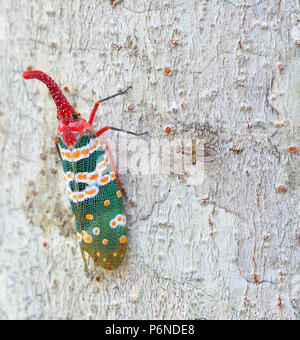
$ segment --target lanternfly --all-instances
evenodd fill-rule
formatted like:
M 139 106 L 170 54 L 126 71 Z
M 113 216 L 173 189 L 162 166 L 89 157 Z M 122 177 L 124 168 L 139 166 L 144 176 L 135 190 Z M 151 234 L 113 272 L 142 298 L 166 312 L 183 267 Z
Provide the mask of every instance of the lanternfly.
M 56 141 L 56 146 L 61 159 L 67 195 L 69 199 L 74 219 L 78 241 L 85 264 L 85 272 L 88 268 L 85 255 L 85 251 L 94 259 L 96 263 L 109 270 L 116 269 L 122 262 L 127 248 L 126 229 L 126 219 L 122 199 L 122 187 L 108 143 L 105 139 L 101 140 L 100 136 L 107 130 L 123 131 L 138 136 L 142 135 L 109 126 L 104 127 L 97 131 L 93 129 L 92 125 L 97 110 L 100 103 L 119 95 L 125 94 L 130 87 L 123 91 L 96 102 L 87 122 L 80 114 L 71 106 L 56 83 L 52 78 L 41 71 L 29 70 L 22 75 L 26 79 L 37 79 L 46 84 L 57 107 L 57 117 L 60 121 Z

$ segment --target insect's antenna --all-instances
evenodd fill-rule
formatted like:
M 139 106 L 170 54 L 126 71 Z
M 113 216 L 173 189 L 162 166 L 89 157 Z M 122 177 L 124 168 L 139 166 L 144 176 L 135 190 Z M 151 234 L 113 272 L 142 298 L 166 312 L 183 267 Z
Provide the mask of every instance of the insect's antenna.
M 54 101 L 57 107 L 57 115 L 59 119 L 70 118 L 72 114 L 72 112 L 76 111 L 69 103 L 68 101 L 55 81 L 48 75 L 41 71 L 37 70 L 30 70 L 25 72 L 24 71 L 23 77 L 26 79 L 37 79 L 41 81 L 47 86 Z

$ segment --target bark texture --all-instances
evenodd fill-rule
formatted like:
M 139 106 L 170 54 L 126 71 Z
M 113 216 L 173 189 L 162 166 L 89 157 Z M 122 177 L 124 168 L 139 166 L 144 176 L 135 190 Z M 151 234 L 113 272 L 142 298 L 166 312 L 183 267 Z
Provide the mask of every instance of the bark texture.
M 13 0 L 0 2 L 0 148 L 1 152 L 0 261 L 0 319 L 202 319 L 300 319 L 300 248 L 299 157 L 300 139 L 300 0 L 270 0 L 177 0 L 65 1 L 53 0 L 37 1 Z M 95 126 L 111 125 L 133 131 L 149 131 L 137 150 L 130 136 L 127 141 L 129 165 L 121 152 L 118 161 L 122 166 L 121 177 L 128 196 L 125 202 L 128 220 L 128 252 L 124 263 L 116 272 L 107 272 L 90 264 L 90 273 L 85 275 L 62 177 L 62 172 L 54 144 L 57 123 L 55 107 L 44 85 L 36 81 L 24 81 L 21 74 L 30 66 L 42 70 L 52 76 L 63 89 L 71 104 L 87 118 L 95 101 L 131 84 L 134 88 L 124 97 L 118 97 L 99 108 Z M 182 139 L 189 141 L 202 139 L 216 150 L 215 160 L 204 165 L 201 184 L 193 185 L 190 180 L 194 167 L 188 161 L 184 173 L 173 171 L 179 161 L 174 159 L 170 170 L 162 174 L 149 173 L 148 164 L 155 165 L 160 156 L 149 150 L 154 141 L 162 141 L 162 152 Z M 114 145 L 123 137 L 109 132 L 106 136 Z M 142 171 L 136 172 L 133 164 L 143 165 Z

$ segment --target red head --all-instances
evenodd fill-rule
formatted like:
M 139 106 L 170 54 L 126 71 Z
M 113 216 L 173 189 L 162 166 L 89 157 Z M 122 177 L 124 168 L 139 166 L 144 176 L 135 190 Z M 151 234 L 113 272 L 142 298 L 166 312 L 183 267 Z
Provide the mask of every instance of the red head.
M 61 121 L 58 130 L 59 135 L 64 139 L 64 141 L 68 147 L 73 148 L 75 144 L 79 141 L 83 134 L 87 133 L 91 133 L 91 127 L 84 119 L 78 118 L 78 114 L 76 110 L 71 106 L 59 87 L 55 81 L 49 76 L 41 71 L 35 70 L 31 70 L 24 72 L 23 77 L 26 79 L 37 79 L 41 81 L 46 84 L 55 103 L 57 107 L 57 118 Z

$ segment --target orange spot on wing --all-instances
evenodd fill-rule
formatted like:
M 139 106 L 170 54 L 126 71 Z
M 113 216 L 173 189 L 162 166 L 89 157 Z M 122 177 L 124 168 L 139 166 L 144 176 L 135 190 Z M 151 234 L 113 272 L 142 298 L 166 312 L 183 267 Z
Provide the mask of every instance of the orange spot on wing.
M 87 179 L 87 175 L 82 173 L 78 173 L 77 177 L 79 181 L 80 180 L 86 180 Z
M 104 206 L 106 206 L 106 207 L 110 205 L 110 201 L 109 200 L 105 200 L 107 201 L 104 201 Z
M 83 149 L 81 152 L 82 154 L 86 156 L 87 155 L 89 154 L 90 150 L 88 149 Z
M 85 218 L 86 216 L 86 219 L 90 220 L 94 217 L 93 216 L 92 214 L 86 214 Z
M 120 190 L 119 189 L 116 193 L 116 194 L 119 199 L 122 195 Z
M 122 244 L 126 243 L 126 236 L 122 236 L 121 238 L 120 236 L 120 243 Z
M 107 183 L 109 181 L 109 177 L 104 177 L 103 178 L 102 177 L 100 181 L 102 182 L 100 183 Z
M 90 189 L 92 190 L 87 190 L 84 192 L 88 195 L 92 195 L 96 193 L 96 189 Z
M 120 215 L 117 220 L 120 222 L 122 221 L 122 217 Z
M 75 150 L 74 152 L 73 150 L 73 158 L 77 159 L 78 158 L 80 157 L 81 153 L 79 150 Z
M 105 240 L 104 238 L 103 243 L 105 246 L 108 242 L 108 240 L 106 239 Z
M 79 194 L 78 197 L 78 199 L 83 199 L 85 197 L 84 194 Z
M 65 152 L 65 157 L 69 159 L 71 159 L 71 153 L 69 152 Z
M 100 176 L 97 174 L 95 174 L 91 176 L 90 177 L 89 179 L 93 181 L 98 179 L 97 178 Z
M 90 237 L 89 235 L 85 237 L 84 241 L 87 243 L 91 243 L 92 241 L 91 235 Z

